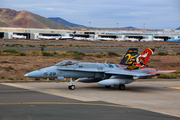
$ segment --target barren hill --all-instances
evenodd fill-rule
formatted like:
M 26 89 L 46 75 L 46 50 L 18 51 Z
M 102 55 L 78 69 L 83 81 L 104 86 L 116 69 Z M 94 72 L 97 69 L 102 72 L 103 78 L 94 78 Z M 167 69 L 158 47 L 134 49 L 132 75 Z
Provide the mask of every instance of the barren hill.
M 72 28 L 58 23 L 46 18 L 36 14 L 34 14 L 25 10 L 21 11 L 17 11 L 5 8 L 1 8 L 0 11 L 0 27 L 15 27 L 20 28 L 18 27 L 23 28 L 38 28 L 49 29 L 47 28 L 52 29 L 70 29 Z
M 180 30 L 180 27 L 179 27 L 175 30 Z
M 67 26 L 74 27 L 86 27 L 86 26 L 73 23 L 67 21 L 59 17 L 51 17 L 47 18 L 49 19 L 62 24 Z

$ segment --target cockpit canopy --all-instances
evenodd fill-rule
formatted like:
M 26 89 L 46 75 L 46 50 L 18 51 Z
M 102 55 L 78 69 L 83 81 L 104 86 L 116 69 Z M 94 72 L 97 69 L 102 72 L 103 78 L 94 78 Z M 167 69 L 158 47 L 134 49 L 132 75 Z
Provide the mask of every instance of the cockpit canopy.
M 65 60 L 55 65 L 56 66 L 64 66 L 73 65 L 80 62 L 77 61 L 67 60 Z

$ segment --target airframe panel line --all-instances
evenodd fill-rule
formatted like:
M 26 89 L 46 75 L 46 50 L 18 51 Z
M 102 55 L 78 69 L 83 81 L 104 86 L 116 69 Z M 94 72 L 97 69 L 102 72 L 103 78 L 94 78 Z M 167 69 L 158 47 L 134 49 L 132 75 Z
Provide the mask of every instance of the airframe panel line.
M 50 91 L 37 90 L 37 92 L 39 92 L 53 95 L 67 98 L 78 100 L 86 102 L 91 101 L 98 101 L 94 99 L 91 99 L 83 97 L 72 95 L 64 93 L 59 92 L 57 93 Z M 31 90 L 36 91 L 35 88 L 27 86 L 21 85 L 14 83 L 1 83 L 1 84 L 9 86 L 16 87 L 20 88 L 27 89 Z

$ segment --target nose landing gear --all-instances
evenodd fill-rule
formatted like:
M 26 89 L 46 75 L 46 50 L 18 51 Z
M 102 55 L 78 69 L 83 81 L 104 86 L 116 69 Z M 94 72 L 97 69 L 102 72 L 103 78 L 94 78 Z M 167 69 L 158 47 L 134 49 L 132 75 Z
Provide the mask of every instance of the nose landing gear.
M 75 85 L 70 85 L 67 87 L 71 90 L 75 90 Z
M 70 78 L 70 83 L 71 84 L 65 83 L 69 85 L 68 88 L 70 90 L 75 90 L 75 86 L 74 83 L 78 81 L 78 79 L 74 81 L 73 82 L 73 78 Z

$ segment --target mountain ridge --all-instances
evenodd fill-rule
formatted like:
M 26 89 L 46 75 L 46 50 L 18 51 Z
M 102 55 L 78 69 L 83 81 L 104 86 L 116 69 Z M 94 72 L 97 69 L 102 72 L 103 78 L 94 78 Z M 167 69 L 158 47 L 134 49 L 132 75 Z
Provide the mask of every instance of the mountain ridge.
M 46 18 L 37 14 L 35 14 L 25 10 L 19 11 L 14 10 L 7 8 L 0 8 L 0 27 L 7 27 L 24 28 L 33 28 L 50 29 L 65 29 L 69 30 L 76 29 L 89 28 L 86 26 L 77 24 L 69 22 L 59 17 L 52 17 Z M 101 28 L 91 27 L 91 29 L 108 29 L 112 30 L 121 29 L 135 29 L 139 30 L 142 28 L 137 28 L 130 26 L 126 27 L 116 28 Z M 174 30 L 180 30 L 180 27 L 178 27 L 178 28 Z M 59 19 L 60 21 L 60 22 L 58 21 Z M 152 28 L 151 30 L 153 30 Z
M 59 17 L 48 17 L 48 19 L 52 20 L 58 23 L 60 23 L 67 26 L 74 27 L 86 27 L 86 26 L 73 23 L 67 21 Z
M 0 8 L 0 26 L 5 27 L 9 27 L 26 28 L 34 28 L 51 29 L 73 29 L 70 27 L 66 26 L 62 24 L 60 24 L 51 20 L 36 14 L 29 12 L 25 10 L 19 11 L 12 10 L 7 8 Z
M 180 30 L 180 27 L 179 27 L 174 30 Z

